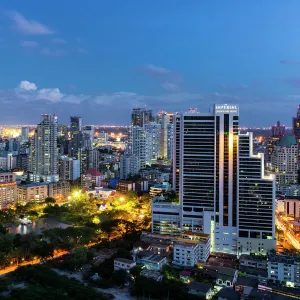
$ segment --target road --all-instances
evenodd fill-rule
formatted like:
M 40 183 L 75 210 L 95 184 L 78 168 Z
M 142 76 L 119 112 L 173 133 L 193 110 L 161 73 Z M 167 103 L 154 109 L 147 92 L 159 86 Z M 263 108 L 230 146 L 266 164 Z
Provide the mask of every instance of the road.
M 300 243 L 294 236 L 286 227 L 284 223 L 280 222 L 279 218 L 277 216 L 276 221 L 276 223 L 280 229 L 284 231 L 284 234 L 287 239 L 289 242 L 295 249 L 300 250 Z

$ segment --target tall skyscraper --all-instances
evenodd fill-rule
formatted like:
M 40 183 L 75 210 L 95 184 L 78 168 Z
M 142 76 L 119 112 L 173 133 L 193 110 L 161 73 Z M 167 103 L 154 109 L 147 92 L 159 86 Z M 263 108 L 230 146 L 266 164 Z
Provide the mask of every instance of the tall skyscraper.
M 131 126 L 128 133 L 129 134 L 128 153 L 135 156 L 137 159 L 138 164 L 137 167 L 138 170 L 145 168 L 146 164 L 146 133 L 144 129 L 142 127 L 138 126 Z
M 80 159 L 82 148 L 83 141 L 82 124 L 82 119 L 81 117 L 71 116 L 70 119 L 70 132 L 71 140 L 70 147 L 69 156 L 76 157 L 74 158 Z
M 161 143 L 160 152 L 160 157 L 163 158 L 167 159 L 172 160 L 172 155 L 173 151 L 172 146 L 173 148 L 173 118 L 174 114 L 170 113 L 163 112 L 163 111 L 158 113 L 158 121 L 161 125 L 161 138 L 160 145 Z
M 145 125 L 146 124 L 153 121 L 153 115 L 152 110 L 147 110 L 144 108 L 133 108 L 132 110 L 131 121 L 131 125 L 133 126 L 137 126 L 144 127 Z
M 161 132 L 161 125 L 154 122 L 151 122 L 145 125 L 146 139 L 146 165 L 150 165 L 156 162 L 160 155 L 160 150 L 161 146 L 160 142 Z
M 95 127 L 92 125 L 86 125 L 85 127 L 84 125 L 83 138 L 83 144 L 84 148 L 93 149 L 94 138 L 95 132 Z
M 179 193 L 179 189 L 180 181 L 179 183 L 180 173 L 180 146 L 181 120 L 181 115 L 176 113 L 173 117 L 173 188 L 175 192 Z
M 22 127 L 21 132 L 21 143 L 25 143 L 28 142 L 29 138 L 29 127 Z
M 42 179 L 49 182 L 58 181 L 58 170 L 57 147 L 58 121 L 58 119 L 56 115 L 43 114 L 41 123 L 37 125 L 37 128 L 34 136 L 34 140 L 33 144 L 31 148 L 30 170 L 33 174 L 36 181 Z
M 249 139 L 246 147 L 245 137 L 241 134 L 241 143 L 239 144 L 238 126 L 239 122 L 238 109 L 237 105 L 216 104 L 210 113 L 188 112 L 175 117 L 174 144 L 174 176 L 175 190 L 179 186 L 180 202 L 182 209 L 182 230 L 190 230 L 196 232 L 202 232 L 211 234 L 212 246 L 213 251 L 237 254 L 255 252 L 264 253 L 275 246 L 274 229 L 274 214 L 275 182 L 274 178 L 264 178 L 263 158 L 259 156 L 254 156 L 252 150 L 252 135 L 245 135 Z M 253 229 L 249 228 L 245 224 L 250 224 L 253 223 Z M 255 210 L 253 217 L 249 218 L 250 212 Z M 179 182 L 175 181 L 179 172 Z M 246 210 L 248 215 L 248 221 L 245 215 Z M 247 191 L 247 187 L 251 187 L 251 191 Z M 180 160 L 178 170 L 178 155 Z M 252 246 L 246 247 L 247 243 Z M 180 141 L 176 140 L 180 137 Z
M 266 163 L 270 163 L 271 161 L 271 156 L 276 146 L 277 146 L 281 139 L 285 134 L 285 129 L 286 129 L 284 125 L 280 125 L 280 121 L 277 121 L 276 125 L 272 126 L 271 129 L 271 135 L 268 139 L 268 142 L 265 160 Z
M 297 110 L 297 114 L 296 117 L 294 117 L 292 121 L 293 127 L 293 134 L 295 137 L 297 142 L 298 148 L 297 162 L 298 164 L 298 184 L 300 184 L 300 105 L 299 105 Z

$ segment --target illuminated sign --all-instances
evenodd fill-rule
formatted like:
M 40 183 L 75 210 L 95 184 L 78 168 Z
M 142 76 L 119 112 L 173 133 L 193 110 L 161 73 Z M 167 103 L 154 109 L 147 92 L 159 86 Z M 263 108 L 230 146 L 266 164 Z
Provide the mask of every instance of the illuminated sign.
M 215 113 L 238 113 L 238 106 L 236 105 L 231 105 L 223 104 L 221 105 L 215 105 Z

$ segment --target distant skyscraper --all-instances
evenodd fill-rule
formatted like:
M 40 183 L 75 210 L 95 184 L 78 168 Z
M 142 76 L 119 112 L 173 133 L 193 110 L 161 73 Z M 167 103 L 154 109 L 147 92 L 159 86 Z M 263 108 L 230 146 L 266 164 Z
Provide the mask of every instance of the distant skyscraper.
M 76 159 L 69 157 L 65 156 L 61 156 L 59 159 L 59 167 L 58 165 L 59 172 L 59 176 L 60 180 L 67 180 L 74 181 L 80 178 L 80 161 Z
M 28 142 L 29 138 L 29 127 L 22 127 L 21 132 L 21 142 L 24 143 Z
M 241 135 L 241 141 L 240 145 L 238 129 L 239 123 L 238 109 L 237 105 L 220 104 L 214 106 L 210 113 L 199 113 L 195 112 L 183 113 L 179 117 L 175 116 L 174 145 L 175 175 L 173 179 L 177 188 L 176 176 L 178 170 L 180 175 L 179 186 L 180 201 L 182 208 L 182 230 L 190 230 L 196 232 L 211 233 L 213 251 L 237 254 L 254 252 L 263 253 L 275 247 L 274 217 L 275 179 L 264 177 L 263 159 L 259 156 L 254 156 L 252 150 L 252 135 Z M 178 168 L 178 147 L 180 163 Z M 176 123 L 179 127 L 176 131 Z M 180 137 L 180 142 L 176 140 Z
M 268 143 L 267 147 L 266 158 L 265 156 L 266 163 L 270 163 L 271 161 L 271 157 L 272 153 L 282 137 L 284 136 L 285 132 L 285 126 L 280 125 L 280 121 L 277 121 L 276 125 L 272 126 L 271 131 L 271 135 L 268 139 Z
M 70 145 L 71 149 L 70 150 L 69 156 L 76 157 L 74 158 L 80 159 L 82 148 L 83 139 L 82 126 L 82 119 L 81 117 L 71 116 L 70 121 L 70 129 L 71 141 Z
M 86 125 L 85 127 L 84 125 L 83 138 L 84 148 L 92 149 L 93 147 L 94 140 L 95 128 L 93 125 Z
M 132 109 L 131 121 L 131 125 L 133 126 L 137 126 L 144 127 L 145 125 L 146 124 L 153 121 L 153 115 L 152 110 L 147 110 L 144 108 L 136 108 Z
M 292 121 L 293 125 L 293 135 L 295 136 L 298 146 L 298 155 L 297 159 L 298 165 L 298 183 L 300 183 L 300 176 L 299 172 L 300 168 L 300 105 L 299 105 L 297 110 L 297 114 L 296 117 L 294 117 Z
M 34 138 L 34 142 L 31 148 L 30 170 L 34 176 L 37 181 L 41 179 L 51 182 L 58 181 L 58 170 L 57 149 L 58 119 L 56 115 L 51 115 L 46 114 L 42 115 L 43 119 L 39 125 L 38 123 Z
M 179 182 L 180 175 L 180 137 L 181 129 L 180 131 L 181 125 L 181 115 L 177 114 L 173 116 L 173 189 L 178 193 L 179 191 L 180 180 Z

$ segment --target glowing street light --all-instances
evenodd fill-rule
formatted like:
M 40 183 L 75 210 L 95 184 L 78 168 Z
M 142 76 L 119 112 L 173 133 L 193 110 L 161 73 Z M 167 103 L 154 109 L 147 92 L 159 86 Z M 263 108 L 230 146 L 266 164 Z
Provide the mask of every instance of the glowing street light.
M 75 191 L 77 192 L 74 192 L 74 197 L 77 197 L 75 198 L 79 197 L 79 191 Z
M 120 197 L 120 199 L 118 199 L 122 202 L 126 199 L 124 197 Z

